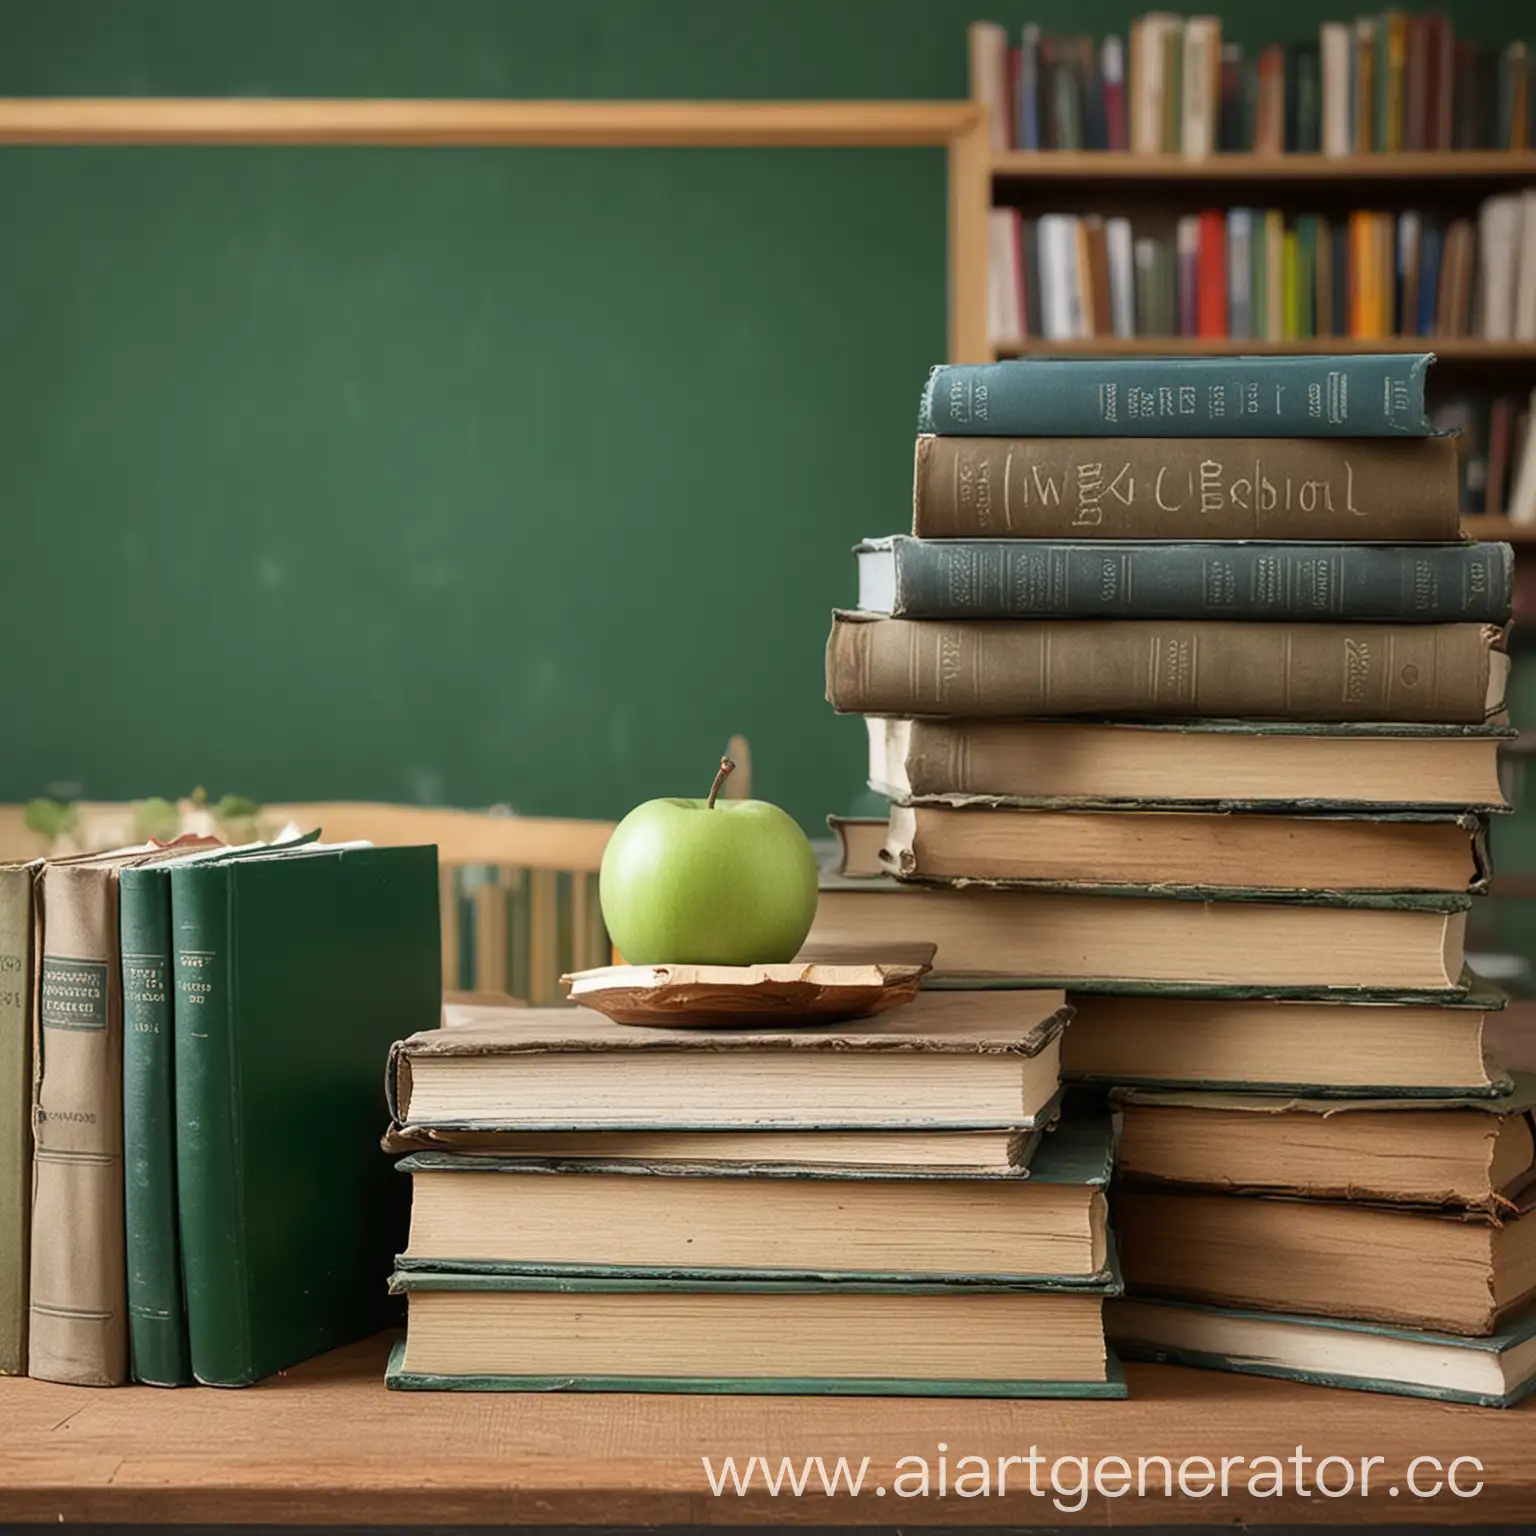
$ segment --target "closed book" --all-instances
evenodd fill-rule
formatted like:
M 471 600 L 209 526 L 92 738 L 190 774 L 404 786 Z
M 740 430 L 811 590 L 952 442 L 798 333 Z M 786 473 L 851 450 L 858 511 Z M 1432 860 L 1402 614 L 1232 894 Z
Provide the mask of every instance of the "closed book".
M 1440 999 L 1464 996 L 1463 940 L 1469 896 L 1317 893 L 1306 898 L 1209 900 L 1143 886 L 1091 892 L 1027 889 L 962 888 L 823 876 L 817 912 L 808 943 L 819 950 L 873 945 L 934 945 L 934 987 L 1065 987 L 1138 994 L 1163 987 L 1190 996 Z
M 1146 1298 L 1110 1301 L 1106 1307 L 1106 1328 L 1111 1343 L 1124 1358 L 1171 1363 L 1320 1385 L 1491 1407 L 1513 1407 L 1536 1389 L 1536 1310 L 1524 1312 L 1485 1338 L 1469 1338 L 1441 1332 L 1391 1327 L 1361 1321 L 1245 1311 Z
M 1395 313 L 1393 319 L 1394 332 L 1401 337 L 1413 334 L 1418 308 L 1418 293 L 1421 276 L 1421 243 L 1422 221 L 1418 212 L 1409 210 L 1399 214 L 1397 222 Z
M 1068 1016 L 1060 992 L 1043 991 L 1007 997 L 925 991 L 900 1009 L 851 1025 L 807 1031 L 675 1030 L 617 1024 L 587 1009 L 505 1010 L 449 1006 L 448 1028 L 422 1031 L 392 1047 L 387 1081 L 393 1122 L 462 1130 L 916 1131 L 997 1129 L 1030 1130 L 1049 1121 L 1058 1089 L 1059 1036 Z
M 1053 721 L 906 719 L 871 716 L 866 719 L 869 749 L 868 784 L 873 791 L 901 803 L 1053 805 L 1241 809 L 1507 809 L 1498 774 L 1498 748 L 1513 733 L 1506 727 L 1333 726 L 1219 722 L 1167 724 Z
M 1018 90 L 1016 148 L 1026 151 L 1038 151 L 1041 147 L 1040 120 L 1040 49 L 1041 31 L 1039 25 L 1031 23 L 1022 27 Z
M 1524 206 L 1519 194 L 1487 198 L 1479 212 L 1477 242 L 1479 313 L 1476 321 L 1477 333 L 1487 340 L 1514 340 L 1520 265 L 1521 239 L 1524 227 Z
M 1197 332 L 1203 338 L 1225 338 L 1228 333 L 1228 284 L 1226 218 L 1219 210 L 1205 210 L 1199 216 Z
M 1128 1188 L 1117 1197 L 1116 1225 L 1127 1288 L 1134 1295 L 1169 1297 L 1238 1308 L 1340 1317 L 1475 1336 L 1490 1336 L 1536 1293 L 1536 1224 L 1509 1212 L 1501 1225 L 1473 1213 L 1429 1212 L 1373 1205 Z
M 1076 1013 L 1063 1067 L 1072 1082 L 1188 1093 L 1204 1104 L 1215 1093 L 1262 1094 L 1279 1109 L 1291 1096 L 1317 1102 L 1321 1114 L 1336 1102 L 1375 1097 L 1415 1104 L 1458 1095 L 1495 1104 L 1512 1089 L 1511 1078 L 1487 1059 L 1483 1044 L 1488 1015 L 1504 1007 L 1503 995 L 1481 983 L 1461 998 L 1435 1002 L 1372 998 L 1289 1000 L 1236 997 L 1193 998 L 1107 994 L 1101 989 L 1073 992 Z M 1297 1137 L 1306 1142 L 1312 1122 L 1301 1122 Z
M 1404 119 L 1402 149 L 1411 152 L 1422 152 L 1432 148 L 1431 137 L 1432 130 L 1429 70 L 1432 19 L 1428 13 L 1419 12 L 1407 17 L 1404 54 L 1403 113 Z
M 1536 1176 L 1535 1080 L 1529 1074 L 1516 1077 L 1514 1090 L 1499 1097 L 1317 1099 L 1253 1093 L 1232 1094 L 1126 1089 L 1115 1092 L 1120 1128 L 1116 1149 L 1116 1171 L 1131 1182 L 1408 1205 L 1443 1206 L 1493 1213 L 1514 1203 Z
M 1252 152 L 1262 155 L 1277 155 L 1285 151 L 1285 51 L 1280 45 L 1269 45 L 1262 50 L 1257 61 L 1257 98 Z
M 1298 153 L 1315 154 L 1321 150 L 1321 90 L 1319 50 L 1317 44 L 1302 44 L 1290 51 L 1295 84 L 1288 145 Z
M 1111 151 L 1123 152 L 1129 148 L 1128 127 L 1128 109 L 1125 73 L 1125 54 L 1124 43 L 1120 37 L 1112 35 L 1102 41 L 1100 57 L 1100 70 L 1102 82 L 1106 148 Z
M 1200 232 L 1199 216 L 1189 215 L 1178 220 L 1175 233 L 1175 244 L 1177 267 L 1177 308 L 1176 335 L 1192 337 L 1198 333 Z
M 400 1270 L 390 1283 L 410 1303 L 407 1337 L 392 1354 L 385 1385 L 394 1390 L 561 1391 L 1025 1398 L 1126 1396 L 1124 1378 L 1104 1345 L 1101 1294 L 1008 1287 L 733 1280 L 726 1281 L 443 1274 Z
M 172 855 L 174 851 L 148 844 L 106 854 L 54 861 L 44 867 L 37 890 L 37 980 L 33 1120 L 35 1134 L 27 1374 L 74 1385 L 117 1385 L 128 1379 L 122 1118 L 122 984 L 118 922 L 118 877 L 123 867 Z
M 940 1282 L 990 1282 L 1100 1288 L 1113 1282 L 1104 1195 L 1112 1165 L 1109 1118 L 1074 1110 L 1043 1138 L 1028 1173 L 916 1178 L 870 1170 L 831 1170 L 784 1175 L 746 1167 L 688 1168 L 617 1161 L 578 1164 L 436 1151 L 413 1154 L 399 1167 L 413 1180 L 410 1238 L 396 1268 L 437 1272 Z
M 1317 333 L 1316 316 L 1317 246 L 1317 222 L 1314 215 L 1299 215 L 1296 220 L 1296 336 L 1303 338 L 1313 338 Z
M 1435 314 L 1440 278 L 1444 231 L 1435 220 L 1425 220 L 1420 239 L 1419 274 L 1417 305 L 1410 334 L 1426 337 L 1434 334 Z
M 1277 209 L 1266 210 L 1264 228 L 1266 280 L 1265 293 L 1264 335 L 1267 340 L 1276 341 L 1285 339 L 1285 302 L 1287 265 L 1285 255 L 1286 239 L 1283 214 Z
M 1135 287 L 1132 228 L 1128 218 L 1112 217 L 1105 222 L 1106 251 L 1108 272 L 1110 316 L 1113 336 L 1128 340 L 1137 334 L 1135 314 Z
M 977 22 L 970 26 L 968 35 L 969 51 L 970 98 L 982 106 L 986 113 L 990 149 L 996 153 L 1006 152 L 1011 146 L 1009 130 L 1008 47 L 1005 29 L 995 23 Z
M 1398 152 L 1404 148 L 1406 95 L 1405 86 L 1408 18 L 1403 12 L 1389 11 L 1379 19 L 1377 29 L 1377 60 L 1376 71 L 1379 87 L 1377 94 L 1377 149 L 1386 152 Z
M 1245 121 L 1243 93 L 1243 50 L 1240 44 L 1223 42 L 1219 55 L 1218 147 L 1222 152 L 1231 153 L 1245 152 L 1250 148 Z
M 1253 212 L 1246 208 L 1232 208 L 1226 216 L 1227 251 L 1226 260 L 1228 314 L 1227 331 L 1233 338 L 1248 339 L 1254 336 L 1253 241 Z
M 1181 128 L 1181 151 L 1186 159 L 1204 159 L 1215 153 L 1217 146 L 1218 102 L 1221 38 L 1221 20 L 1212 16 L 1195 16 L 1186 19 L 1183 30 Z
M 1433 430 L 1424 410 L 1424 385 L 1430 354 L 1362 354 L 1318 357 L 1064 360 L 1032 360 L 985 364 L 944 364 L 931 370 L 920 402 L 918 433 L 982 436 L 1109 436 L 1338 437 L 1429 436 Z
M 127 1286 L 131 1375 L 136 1382 L 169 1386 L 192 1382 L 177 1209 L 173 1043 L 171 869 L 186 863 L 268 852 L 267 844 L 251 844 L 239 849 L 219 847 L 122 870 L 119 882 L 119 928 L 122 956 L 123 1014 L 123 1131 Z
M 1520 254 L 1516 262 L 1516 276 L 1513 306 L 1513 337 L 1520 341 L 1536 341 L 1536 253 L 1536 204 L 1536 189 L 1528 189 L 1522 193 L 1521 227 L 1516 242 Z
M 1508 503 L 1507 493 L 1517 402 L 1511 396 L 1501 396 L 1491 401 L 1489 410 L 1488 454 L 1484 501 L 1485 511 L 1492 515 L 1504 514 Z
M 1366 154 L 1380 147 L 1376 141 L 1375 18 L 1361 17 L 1354 22 L 1353 49 L 1352 147 L 1355 154 Z
M 1332 337 L 1343 334 L 1336 305 L 1336 260 L 1333 247 L 1337 232 L 1327 218 L 1317 216 L 1311 219 L 1315 242 L 1313 283 L 1314 323 L 1314 334 L 1319 337 Z
M 1092 810 L 893 805 L 882 860 L 897 878 L 942 883 L 1089 889 L 1132 884 L 1222 896 L 1234 893 L 1287 895 L 1326 891 L 1476 892 L 1485 889 L 1489 875 L 1486 828 L 1477 816 L 1389 813 L 1275 816 L 1265 813 Z
M 1440 151 L 1451 151 L 1454 140 L 1454 89 L 1456 46 L 1452 20 L 1445 12 L 1437 12 L 1430 16 L 1431 33 L 1429 47 L 1428 84 L 1430 123 L 1428 148 Z
M 988 226 L 988 335 L 994 346 L 1016 345 L 1026 334 L 1025 327 L 1021 214 L 1015 208 L 995 208 L 989 211 Z
M 1107 337 L 1114 334 L 1110 262 L 1105 219 L 1098 215 L 1086 215 L 1080 225 L 1087 257 L 1084 287 L 1087 300 L 1088 334 L 1098 337 Z
M 857 545 L 860 611 L 910 618 L 1181 617 L 1422 622 L 1470 620 L 1503 625 L 1510 617 L 1515 569 L 1512 546 L 1495 543 L 1375 547 L 1367 545 L 1280 543 L 1114 543 L 1098 540 L 1064 543 L 1041 539 L 920 540 L 898 535 Z
M 1163 117 L 1161 131 L 1161 147 L 1164 152 L 1176 154 L 1182 150 L 1182 108 L 1184 97 L 1183 70 L 1183 31 L 1185 23 L 1183 17 L 1170 17 L 1163 23 L 1160 40 L 1164 56 L 1164 69 L 1167 88 L 1163 100 Z
M 1293 228 L 1284 232 L 1282 252 L 1283 256 L 1282 299 L 1283 311 L 1282 334 L 1285 340 L 1296 340 L 1301 334 L 1299 296 L 1300 277 L 1297 236 Z
M 240 1385 L 380 1328 L 390 1315 L 383 1289 L 401 1234 L 400 1182 L 378 1152 L 379 1072 L 392 1042 L 437 1021 L 441 991 L 436 849 L 345 847 L 301 850 L 178 867 L 172 873 L 178 1198 L 193 1373 L 204 1384 Z
M 1500 629 L 1476 624 L 1393 625 L 1121 620 L 1111 626 L 1085 619 L 933 622 L 836 614 L 827 650 L 827 696 L 839 713 L 1045 717 L 1058 716 L 1422 721 L 1428 723 L 1481 723 L 1502 711 L 1509 666 Z
M 25 1375 L 27 1367 L 28 1242 L 32 1177 L 31 1099 L 32 1088 L 33 892 L 40 865 L 38 861 L 0 864 L 0 1375 Z
M 1350 119 L 1350 77 L 1352 40 L 1347 24 L 1325 21 L 1320 28 L 1321 152 L 1331 157 L 1344 157 L 1352 152 L 1352 123 Z

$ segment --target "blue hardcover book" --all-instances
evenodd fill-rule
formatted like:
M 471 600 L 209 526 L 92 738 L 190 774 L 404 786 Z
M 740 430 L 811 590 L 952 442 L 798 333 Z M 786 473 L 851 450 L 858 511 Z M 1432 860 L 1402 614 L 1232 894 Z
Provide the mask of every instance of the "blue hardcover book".
M 1422 230 L 1417 314 L 1415 319 L 1415 334 L 1425 337 L 1433 333 L 1443 244 L 1443 230 L 1437 223 L 1427 222 Z
M 1421 622 L 1474 621 L 1503 625 L 1510 619 L 1514 576 L 1513 547 L 1491 542 L 1397 546 L 1331 543 L 1058 541 L 1046 539 L 917 539 L 899 535 L 858 544 L 859 611 L 912 619 L 1207 618 Z
M 1036 23 L 1023 27 L 1018 88 L 1016 142 L 1020 150 L 1035 151 L 1040 149 L 1039 74 L 1040 28 Z
M 1434 354 L 1358 354 L 1358 356 L 1019 360 L 990 364 L 946 364 L 932 369 L 919 404 L 919 434 L 1021 437 L 1098 436 L 1423 437 L 1435 434 L 1424 405 L 1425 376 Z

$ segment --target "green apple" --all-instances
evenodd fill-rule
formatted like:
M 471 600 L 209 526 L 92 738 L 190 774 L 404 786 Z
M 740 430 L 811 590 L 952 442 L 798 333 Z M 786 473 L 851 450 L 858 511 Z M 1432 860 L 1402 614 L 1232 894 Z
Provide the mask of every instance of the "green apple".
M 719 788 L 734 765 L 724 758 L 708 799 L 660 798 L 638 805 L 617 826 L 605 850 L 600 871 L 600 902 L 610 938 L 626 962 L 634 964 L 679 963 L 741 965 L 789 961 L 797 954 L 811 926 L 817 903 L 817 870 L 814 852 L 798 824 L 779 807 L 757 800 L 716 801 Z

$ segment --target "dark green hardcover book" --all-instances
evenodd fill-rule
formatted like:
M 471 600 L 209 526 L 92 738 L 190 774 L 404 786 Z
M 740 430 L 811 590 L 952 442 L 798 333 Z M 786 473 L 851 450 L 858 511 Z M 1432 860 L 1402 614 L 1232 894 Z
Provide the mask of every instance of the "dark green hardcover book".
M 1124 1378 L 1102 1335 L 1103 1294 L 982 1285 L 893 1284 L 460 1274 L 401 1271 L 391 1278 L 391 1290 L 410 1299 L 408 1338 L 392 1354 L 385 1382 L 396 1390 L 547 1391 L 1033 1398 L 1125 1397 Z
M 1109 1302 L 1105 1321 L 1111 1342 L 1125 1358 L 1172 1363 L 1366 1391 L 1496 1407 L 1512 1407 L 1536 1390 L 1536 1309 L 1514 1319 L 1488 1338 L 1406 1329 L 1369 1322 L 1222 1308 L 1168 1300 L 1130 1299 Z
M 1311 339 L 1318 334 L 1316 308 L 1316 277 L 1318 253 L 1317 217 L 1313 215 L 1300 215 L 1296 220 L 1297 248 L 1297 334 L 1299 338 Z
M 1506 543 L 1470 543 L 1386 547 L 1321 543 L 1060 541 L 1045 539 L 917 539 L 899 535 L 857 544 L 860 610 L 902 618 L 1246 618 L 1276 620 L 1436 622 L 1465 620 L 1501 624 L 1509 621 L 1514 581 L 1513 549 Z
M 128 1313 L 132 1379 L 147 1384 L 172 1386 L 192 1383 L 177 1206 L 175 1131 L 171 884 L 172 862 L 125 868 L 119 882 L 119 921 L 123 977 L 123 1121 Z M 275 851 L 264 843 L 236 849 L 220 848 L 189 854 L 179 862 L 188 864 Z M 298 843 L 311 843 L 318 834 L 309 834 Z
M 384 1287 L 403 1231 L 402 1184 L 379 1151 L 380 1077 L 393 1041 L 437 1022 L 442 998 L 436 849 L 344 846 L 189 866 L 172 871 L 178 1191 L 192 1369 L 200 1383 L 240 1386 L 383 1326 L 391 1314 Z

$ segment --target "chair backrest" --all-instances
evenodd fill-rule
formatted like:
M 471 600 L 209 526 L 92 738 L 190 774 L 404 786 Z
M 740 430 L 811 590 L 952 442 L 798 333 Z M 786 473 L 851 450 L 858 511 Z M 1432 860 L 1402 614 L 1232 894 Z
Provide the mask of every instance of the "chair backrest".
M 273 832 L 291 820 L 306 829 L 319 827 L 327 841 L 366 839 L 380 845 L 434 844 L 438 847 L 444 990 L 447 996 L 547 1005 L 562 1001 L 561 973 L 609 964 L 612 954 L 598 902 L 597 871 L 613 824 L 362 802 L 316 802 L 262 807 L 262 825 Z M 26 828 L 22 806 L 0 806 L 0 860 L 32 858 L 49 852 L 47 839 Z M 80 813 L 114 845 L 135 841 L 130 807 L 92 803 Z

